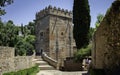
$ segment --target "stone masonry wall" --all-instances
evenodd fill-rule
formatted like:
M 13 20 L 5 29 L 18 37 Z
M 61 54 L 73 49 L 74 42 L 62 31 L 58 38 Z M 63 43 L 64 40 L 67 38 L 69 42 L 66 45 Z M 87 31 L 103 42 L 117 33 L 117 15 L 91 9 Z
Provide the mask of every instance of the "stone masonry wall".
M 13 61 L 14 57 L 14 48 L 6 47 L 1 47 L 0 45 L 0 67 L 2 68 L 2 72 L 14 71 L 15 70 L 14 65 L 14 59 Z
M 18 56 L 14 58 L 14 62 L 15 68 L 14 66 L 15 70 L 16 71 L 23 69 L 29 68 L 35 65 L 33 60 L 33 56 Z
M 0 46 L 0 66 L 2 70 L 2 73 L 14 71 L 17 71 L 23 69 L 29 68 L 33 66 L 34 66 L 33 57 L 34 56 L 19 56 L 15 57 L 14 54 L 14 48 L 8 47 L 4 47 Z
M 36 44 L 35 45 L 36 49 L 36 53 L 40 54 L 41 53 L 41 49 L 42 50 L 47 53 L 49 52 L 49 48 L 48 50 L 49 46 L 49 16 L 46 17 L 44 18 L 45 19 L 41 18 L 37 20 L 36 21 L 35 29 L 36 31 L 35 30 L 36 36 Z
M 117 66 L 120 66 L 120 1 L 118 0 L 119 1 L 115 1 L 114 4 L 113 2 L 111 8 L 110 9 L 105 16 L 103 20 L 95 33 L 93 40 L 94 38 L 94 44 L 93 42 L 94 46 L 93 45 L 94 50 L 92 52 L 92 60 L 93 68 L 102 69 L 112 69 Z

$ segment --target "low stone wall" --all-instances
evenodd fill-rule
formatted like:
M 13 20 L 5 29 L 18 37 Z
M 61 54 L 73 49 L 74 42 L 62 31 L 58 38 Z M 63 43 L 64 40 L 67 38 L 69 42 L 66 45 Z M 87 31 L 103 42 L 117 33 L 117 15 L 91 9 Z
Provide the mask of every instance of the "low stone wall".
M 14 54 L 14 48 L 8 47 L 4 47 L 0 46 L 0 67 L 2 71 L 2 73 L 14 71 L 17 71 L 23 69 L 29 68 L 33 66 L 34 66 L 34 61 L 33 60 L 34 56 L 19 56 L 15 57 Z
M 0 46 L 0 59 L 5 59 L 14 58 L 14 52 L 15 54 L 14 49 L 15 48 L 10 47 L 6 47 Z
M 12 59 L 0 59 L 0 65 L 2 72 L 2 73 L 7 72 L 15 71 L 14 62 L 14 60 Z
M 33 66 L 34 66 L 33 57 L 31 56 L 18 56 L 14 58 L 15 71 L 17 71 L 23 69 L 29 68 Z
M 8 47 L 6 47 L 0 46 L 0 67 L 2 70 L 2 72 L 8 72 L 16 70 L 14 68 L 14 48 Z

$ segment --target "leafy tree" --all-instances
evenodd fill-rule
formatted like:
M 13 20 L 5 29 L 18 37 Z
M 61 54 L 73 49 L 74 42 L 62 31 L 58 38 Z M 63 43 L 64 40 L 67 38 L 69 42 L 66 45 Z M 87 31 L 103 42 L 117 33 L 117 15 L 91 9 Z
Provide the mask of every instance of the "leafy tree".
M 6 23 L 2 23 L 2 20 L 0 23 L 0 45 L 5 46 L 7 46 L 14 47 L 17 42 L 17 38 L 19 29 L 18 27 L 14 25 L 13 21 L 10 20 Z
M 25 44 L 27 43 L 22 40 L 19 40 L 16 45 L 15 48 L 15 55 L 20 55 L 21 56 L 26 55 Z
M 17 43 L 15 50 L 15 55 L 21 55 L 19 56 L 28 55 L 32 55 L 33 53 L 34 48 L 33 45 L 25 41 L 21 40 Z
M 90 56 L 91 55 L 92 43 L 89 44 L 89 45 L 84 48 L 81 48 L 75 55 L 76 62 L 77 61 L 81 61 L 79 60 L 83 61 L 81 60 L 87 56 Z
M 91 41 L 95 31 L 95 28 L 90 27 L 89 34 L 89 41 Z
M 35 27 L 34 29 L 35 23 L 33 22 L 29 22 L 29 25 L 28 23 L 27 27 L 30 31 L 30 35 L 35 35 Z
M 6 29 L 5 31 L 6 35 L 6 42 L 8 46 L 13 47 L 14 47 L 15 44 L 14 41 L 16 37 L 16 34 L 18 34 L 16 30 L 14 29 L 16 28 L 14 24 L 13 25 L 13 21 L 9 20 L 5 26 L 6 26 L 5 30 Z
M 21 55 L 19 56 L 26 55 L 32 55 L 33 53 L 34 48 L 35 36 L 30 34 L 32 33 L 28 31 L 31 31 L 32 29 L 31 28 L 33 25 L 29 25 L 32 26 L 29 28 L 28 29 L 29 26 L 28 25 L 20 27 L 15 25 L 13 22 L 14 21 L 9 20 L 8 22 L 4 23 L 0 20 L 0 46 L 4 46 L 15 47 L 15 55 Z M 23 31 L 25 36 L 19 36 L 19 31 L 22 31 L 22 27 L 23 29 Z
M 89 40 L 92 40 L 92 35 L 93 37 L 94 33 L 99 26 L 102 21 L 104 17 L 104 15 L 103 14 L 99 14 L 97 17 L 97 20 L 95 24 L 96 27 L 94 28 L 90 27 L 89 34 Z
M 20 38 L 18 43 L 17 44 L 15 48 L 16 52 L 15 50 L 15 55 L 22 55 L 20 56 L 25 55 L 32 55 L 33 53 L 35 40 L 34 29 L 34 22 L 29 22 L 29 24 L 27 25 L 23 25 L 23 23 L 20 27 L 20 31 L 21 30 L 23 36 L 20 36 L 23 38 Z
M 25 32 L 24 31 L 24 27 L 22 23 L 20 28 L 23 35 Z
M 28 35 L 35 35 L 35 28 L 34 27 L 35 23 L 33 22 L 29 22 L 29 24 L 28 25 L 24 25 L 24 27 L 22 23 L 21 26 L 21 31 L 24 36 L 24 37 Z
M 77 49 L 81 49 L 83 47 L 87 46 L 89 42 L 88 34 L 89 32 L 91 17 L 90 16 L 90 12 L 88 0 L 74 0 L 73 13 L 73 20 L 74 26 L 73 31 L 73 35 L 76 43 Z
M 4 25 L 2 21 L 0 19 L 0 45 L 2 45 L 3 40 L 2 39 L 4 38 L 2 38 L 4 34 L 3 33 L 3 29 Z
M 13 0 L 0 0 L 0 16 L 5 14 L 6 13 L 4 9 L 1 9 L 4 7 L 11 4 L 12 2 L 13 4 Z
M 34 43 L 35 45 L 35 36 L 33 35 L 29 35 L 25 37 L 24 40 L 24 41 L 28 42 L 26 44 L 27 49 L 26 47 L 26 55 L 32 55 L 33 53 L 33 51 L 35 47 Z
M 0 6 L 3 7 L 12 3 L 13 3 L 13 0 L 0 0 Z
M 95 24 L 96 28 L 97 29 L 102 21 L 104 17 L 104 15 L 103 14 L 99 14 L 97 17 L 97 20 Z
M 32 50 L 34 50 L 34 46 L 31 44 L 27 42 L 26 43 L 25 45 L 26 49 L 25 47 L 26 51 L 26 55 L 28 56 L 33 55 L 34 51 Z
M 34 44 L 35 42 L 35 36 L 33 35 L 30 35 L 26 36 L 24 40 L 27 42 L 31 43 L 29 44 Z
M 20 37 L 18 42 L 15 47 L 15 55 L 21 55 L 19 56 L 28 55 L 32 55 L 34 51 L 33 52 L 34 48 L 35 36 L 31 35 L 27 35 L 27 37 L 26 35 L 24 39 L 24 37 Z

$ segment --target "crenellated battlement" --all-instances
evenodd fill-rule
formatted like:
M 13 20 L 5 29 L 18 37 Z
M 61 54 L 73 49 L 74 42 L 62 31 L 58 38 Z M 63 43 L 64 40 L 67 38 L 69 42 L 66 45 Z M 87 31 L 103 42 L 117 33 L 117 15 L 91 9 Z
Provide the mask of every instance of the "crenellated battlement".
M 36 18 L 38 19 L 44 17 L 48 15 L 54 15 L 63 17 L 72 18 L 72 11 L 65 10 L 60 8 L 54 7 L 53 8 L 50 4 L 49 6 L 42 10 L 36 13 Z

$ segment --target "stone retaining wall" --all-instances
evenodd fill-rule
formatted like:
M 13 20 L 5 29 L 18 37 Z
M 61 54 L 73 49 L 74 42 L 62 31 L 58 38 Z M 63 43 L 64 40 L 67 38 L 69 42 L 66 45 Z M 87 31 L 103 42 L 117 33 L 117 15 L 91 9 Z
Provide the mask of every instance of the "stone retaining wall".
M 14 48 L 8 47 L 4 47 L 0 46 L 0 68 L 2 69 L 2 73 L 14 71 L 17 71 L 23 69 L 29 68 L 33 66 L 34 66 L 33 57 L 34 56 L 19 56 L 15 57 L 14 54 Z
M 117 67 L 120 67 L 120 1 L 118 0 L 119 1 L 115 1 L 114 4 L 113 2 L 111 7 L 105 16 L 103 20 L 95 33 L 94 38 L 94 50 L 92 52 L 92 60 L 93 68 L 100 69 L 111 69 L 111 71 Z
M 31 56 L 18 56 L 14 58 L 15 70 L 17 71 L 23 69 L 29 68 L 33 66 L 34 66 L 33 57 Z

